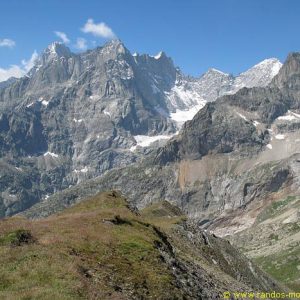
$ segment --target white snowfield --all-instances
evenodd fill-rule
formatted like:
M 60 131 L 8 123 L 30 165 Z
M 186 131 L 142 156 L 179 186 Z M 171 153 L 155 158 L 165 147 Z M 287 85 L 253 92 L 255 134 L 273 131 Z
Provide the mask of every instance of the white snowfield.
M 244 87 L 265 86 L 270 83 L 274 76 L 278 74 L 282 64 L 277 58 L 269 58 L 257 64 L 248 70 L 235 77 L 213 68 L 210 69 L 204 74 L 198 78 L 193 80 L 183 77 L 176 80 L 175 84 L 169 92 L 164 92 L 165 95 L 168 101 L 175 111 L 170 113 L 170 118 L 176 122 L 179 130 L 185 121 L 191 120 L 194 116 L 207 102 L 216 100 L 218 97 L 229 94 L 234 94 L 240 89 Z M 238 115 L 246 121 L 248 121 L 247 118 L 241 114 Z M 259 122 L 255 122 L 255 126 L 259 126 Z M 293 112 L 293 117 L 298 117 L 294 114 Z
M 282 66 L 282 64 L 278 59 L 274 58 L 270 58 L 264 60 L 257 64 L 248 70 L 240 74 L 235 78 L 232 86 L 230 90 L 225 94 L 234 94 L 240 89 L 244 87 L 248 87 L 249 88 L 257 86 L 265 86 L 270 83 L 273 77 L 277 75 Z
M 137 146 L 144 147 L 148 147 L 153 143 L 160 140 L 167 140 L 174 136 L 175 134 L 171 135 L 162 135 L 152 136 L 140 135 L 134 136 L 134 138 L 137 144 L 136 145 L 131 147 L 130 150 L 132 152 L 136 150 Z
M 179 77 L 170 91 L 161 91 L 155 83 L 156 81 L 154 77 L 154 82 L 151 86 L 154 94 L 162 92 L 172 108 L 170 113 L 159 107 L 154 108 L 162 115 L 169 118 L 176 123 L 178 131 L 180 130 L 184 123 L 189 120 L 193 119 L 197 112 L 204 107 L 207 102 L 216 100 L 220 96 L 228 94 L 233 94 L 243 87 L 266 86 L 279 71 L 282 65 L 278 59 L 272 58 L 263 61 L 257 64 L 248 70 L 235 77 L 216 69 L 210 69 L 199 78 L 193 80 L 183 77 Z M 141 136 L 134 136 L 137 144 L 131 147 L 129 151 L 135 151 L 137 146 L 146 147 L 150 146 L 153 142 L 164 139 L 169 139 L 173 136 L 165 136 L 161 135 L 155 136 Z M 280 120 L 300 119 L 300 115 L 290 112 L 288 115 L 278 118 Z M 249 121 L 246 116 L 236 111 L 236 114 L 245 121 Z M 257 121 L 251 121 L 255 128 L 261 124 Z M 284 135 L 275 135 L 274 139 L 284 139 Z M 153 56 L 153 58 L 159 59 L 163 53 L 159 53 L 157 56 Z M 273 149 L 270 143 L 266 148 Z
M 170 118 L 176 122 L 180 128 L 183 124 L 184 123 L 189 120 L 192 120 L 195 115 L 204 105 L 197 105 L 187 110 L 182 110 L 176 109 L 176 112 L 170 114 Z
M 138 146 L 145 147 L 149 146 L 154 142 L 160 140 L 169 139 L 174 135 L 164 135 L 150 136 L 142 135 L 141 135 L 134 136 L 134 137 L 136 141 Z
M 189 88 L 189 89 L 182 85 L 175 85 L 171 90 L 171 92 L 165 92 L 165 94 L 170 102 L 174 107 L 178 107 L 178 105 L 184 106 L 186 109 L 190 109 L 195 106 L 199 106 L 203 107 L 206 103 L 206 102 L 200 94 L 191 88 Z

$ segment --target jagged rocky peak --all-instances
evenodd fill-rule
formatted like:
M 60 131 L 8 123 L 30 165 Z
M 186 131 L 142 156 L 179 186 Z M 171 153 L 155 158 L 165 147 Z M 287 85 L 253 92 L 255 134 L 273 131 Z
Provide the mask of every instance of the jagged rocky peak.
M 102 56 L 104 60 L 115 59 L 119 58 L 120 56 L 122 57 L 131 55 L 129 51 L 125 46 L 123 42 L 119 39 L 114 39 L 110 41 L 103 45 L 103 47 L 97 48 L 96 51 L 98 50 L 99 52 Z
M 120 52 L 120 53 L 125 51 L 126 48 L 125 47 L 123 42 L 119 39 L 113 39 L 104 44 L 104 47 L 103 45 L 102 49 L 106 49 L 112 51 L 114 50 Z
M 202 75 L 198 80 L 199 84 L 203 86 L 204 87 L 208 87 L 208 85 L 211 90 L 217 90 L 217 87 L 222 88 L 222 86 L 218 86 L 224 84 L 229 85 L 231 84 L 233 79 L 234 79 L 233 76 L 227 73 L 221 71 L 214 68 L 210 68 L 207 72 Z M 209 100 L 216 100 L 214 99 L 206 99 Z
M 159 53 L 154 56 L 150 56 L 157 60 L 159 60 L 163 59 L 168 58 L 165 52 L 164 51 L 160 51 Z
M 167 55 L 164 51 L 160 51 L 157 55 L 153 56 L 149 56 L 152 58 L 156 61 L 158 62 L 156 63 L 166 63 L 170 65 L 175 69 L 175 66 L 173 61 L 171 57 L 167 56 Z
M 161 93 L 162 94 L 167 91 L 168 91 L 175 85 L 176 77 L 178 70 L 175 66 L 173 60 L 167 56 L 165 52 L 161 51 L 157 55 L 141 54 L 135 53 L 131 56 L 134 60 L 136 66 L 139 70 L 140 77 L 147 81 L 150 85 L 154 94 L 157 95 Z
M 165 59 L 165 58 L 169 59 L 169 58 L 164 51 L 159 51 L 156 55 L 142 54 L 137 53 L 139 52 L 135 52 L 131 55 L 134 57 L 146 57 L 148 59 L 153 59 L 158 60 Z
M 52 43 L 43 51 L 42 57 L 48 60 L 51 59 L 59 58 L 63 57 L 67 58 L 71 55 L 71 51 L 70 50 L 64 43 L 58 42 L 57 41 Z
M 132 54 L 132 56 L 135 60 L 137 63 L 141 63 L 156 64 L 160 65 L 161 63 L 165 63 L 171 66 L 175 69 L 174 63 L 171 57 L 170 57 L 163 51 L 159 51 L 156 55 L 142 54 L 140 54 L 136 52 Z

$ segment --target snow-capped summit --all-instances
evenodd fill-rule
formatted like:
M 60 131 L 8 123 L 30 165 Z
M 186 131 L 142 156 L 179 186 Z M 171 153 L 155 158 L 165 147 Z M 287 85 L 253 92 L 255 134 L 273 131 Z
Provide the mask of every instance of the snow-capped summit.
M 208 73 L 215 74 L 226 75 L 226 76 L 230 75 L 219 70 L 214 68 L 210 68 L 210 70 L 209 68 L 206 74 Z
M 243 87 L 260 87 L 267 86 L 279 71 L 282 65 L 282 64 L 277 58 L 269 58 L 271 59 L 266 59 L 244 72 L 235 77 L 234 76 L 211 67 L 208 71 L 198 78 L 194 78 L 185 76 L 177 69 L 177 79 L 174 85 L 169 92 L 165 92 L 167 97 L 171 112 L 171 118 L 178 123 L 179 127 L 186 121 L 192 119 L 196 112 L 204 106 L 208 102 L 214 101 L 219 97 L 228 94 L 233 94 Z
M 273 77 L 277 75 L 282 66 L 282 64 L 278 59 L 274 58 L 269 58 L 271 59 L 266 59 L 250 68 L 250 69 L 240 74 L 235 78 L 234 83 L 230 92 L 231 95 L 243 87 L 249 87 L 247 88 L 258 86 L 265 86 L 269 84 L 273 78 Z

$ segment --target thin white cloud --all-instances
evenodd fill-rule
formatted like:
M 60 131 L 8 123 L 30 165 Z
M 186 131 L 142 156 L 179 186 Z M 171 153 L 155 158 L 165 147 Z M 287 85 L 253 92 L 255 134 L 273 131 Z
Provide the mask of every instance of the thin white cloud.
M 21 66 L 13 65 L 6 69 L 0 68 L 0 82 L 4 81 L 10 78 L 10 77 L 14 77 L 19 78 L 23 76 L 24 74 L 23 70 L 19 67 Z
M 4 68 L 0 68 L 0 82 L 4 81 L 10 78 L 10 77 L 14 77 L 19 78 L 23 76 L 33 67 L 35 62 L 38 57 L 38 55 L 36 51 L 34 51 L 30 59 L 28 60 L 22 60 L 21 64 L 19 65 L 12 65 L 9 67 L 5 69 Z
M 32 57 L 28 60 L 24 60 L 24 58 L 21 63 L 22 63 L 23 68 L 26 73 L 34 66 L 36 61 L 38 58 L 38 54 L 36 50 L 35 50 L 31 56 Z
M 54 31 L 55 35 L 60 38 L 63 42 L 63 43 L 67 44 L 70 43 L 70 39 L 67 37 L 66 33 L 58 31 Z
M 5 39 L 0 39 L 0 47 L 5 47 L 12 48 L 16 45 L 15 41 L 11 40 L 12 39 L 3 38 Z
M 105 38 L 115 38 L 116 36 L 112 29 L 103 22 L 99 23 L 94 23 L 94 20 L 90 18 L 87 21 L 83 28 L 81 28 L 81 31 L 85 33 L 90 33 L 94 35 L 95 36 Z
M 82 38 L 77 38 L 77 40 L 75 46 L 76 48 L 80 50 L 84 50 L 87 49 L 87 43 L 86 39 Z

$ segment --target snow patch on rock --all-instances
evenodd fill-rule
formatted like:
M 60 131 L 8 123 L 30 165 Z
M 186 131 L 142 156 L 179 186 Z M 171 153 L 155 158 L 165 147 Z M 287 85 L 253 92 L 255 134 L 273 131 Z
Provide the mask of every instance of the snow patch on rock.
M 196 114 L 203 106 L 202 105 L 198 105 L 186 110 L 182 110 L 176 109 L 176 111 L 175 113 L 171 113 L 170 116 L 173 121 L 177 122 L 179 128 L 180 127 L 183 125 L 184 121 L 185 122 L 192 119 Z
M 134 151 L 135 151 L 138 146 L 143 147 L 148 147 L 153 143 L 160 140 L 167 140 L 174 136 L 175 135 L 162 135 L 152 136 L 140 135 L 136 135 L 138 136 L 134 136 L 135 142 L 136 140 L 136 145 L 132 146 L 129 150 L 133 152 Z
M 86 165 L 85 167 L 79 170 L 75 169 L 74 172 L 77 173 L 87 173 L 88 172 L 88 168 Z
M 245 116 L 240 113 L 237 112 L 238 116 L 239 116 L 246 121 L 248 121 L 248 120 Z
M 284 140 L 285 139 L 285 135 L 281 134 L 277 134 L 276 136 L 275 134 L 275 139 L 280 140 Z
M 83 122 L 83 119 L 78 119 L 74 118 L 73 120 L 75 123 L 79 123 Z
M 28 108 L 34 105 L 34 102 L 32 102 L 26 106 Z
M 104 109 L 103 113 L 111 118 L 111 113 L 109 111 L 105 110 Z
M 54 158 L 58 158 L 59 155 L 48 151 L 49 152 L 44 153 L 43 155 L 44 157 L 49 156 L 53 157 Z
M 289 110 L 284 116 L 281 116 L 277 118 L 277 120 L 284 121 L 289 121 L 300 120 L 300 115 Z

